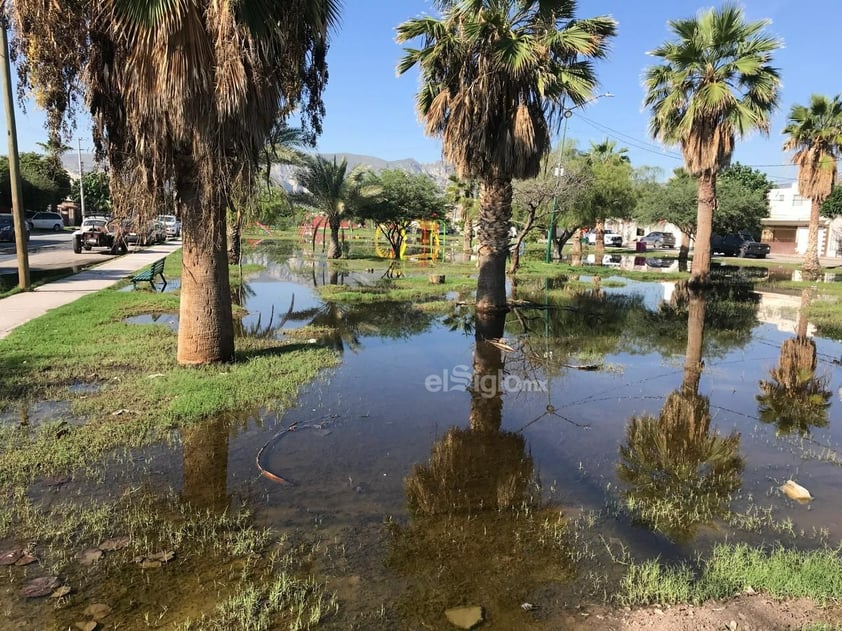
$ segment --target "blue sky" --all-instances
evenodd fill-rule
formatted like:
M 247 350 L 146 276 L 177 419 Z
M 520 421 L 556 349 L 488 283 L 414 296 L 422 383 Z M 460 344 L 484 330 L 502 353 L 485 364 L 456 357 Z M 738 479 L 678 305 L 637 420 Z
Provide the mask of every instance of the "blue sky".
M 330 78 L 325 95 L 327 113 L 317 150 L 327 153 L 342 152 L 372 155 L 389 160 L 412 158 L 428 163 L 441 159 L 440 141 L 426 137 L 415 113 L 414 98 L 418 85 L 417 72 L 397 77 L 394 69 L 403 51 L 394 41 L 396 25 L 411 17 L 435 12 L 429 0 L 345 0 L 341 23 L 334 33 L 328 58 Z M 662 147 L 648 136 L 648 113 L 642 108 L 643 92 L 641 77 L 645 67 L 656 61 L 645 53 L 671 37 L 666 21 L 695 15 L 699 9 L 714 5 L 691 0 L 579 0 L 578 16 L 611 15 L 620 23 L 609 57 L 597 65 L 601 92 L 611 92 L 614 98 L 602 98 L 577 111 L 568 121 L 567 137 L 585 149 L 591 141 L 615 140 L 620 147 L 627 147 L 634 166 L 658 166 L 668 172 L 682 164 L 678 147 Z M 842 17 L 842 4 L 837 0 L 745 0 L 740 3 L 749 19 L 771 18 L 768 31 L 782 39 L 784 46 L 775 54 L 774 65 L 780 69 L 783 82 L 780 107 L 773 118 L 769 138 L 756 134 L 738 143 L 734 159 L 764 169 L 775 181 L 794 181 L 795 169 L 789 165 L 789 155 L 781 149 L 786 115 L 793 104 L 806 104 L 813 92 L 831 96 L 842 91 L 838 61 L 839 22 Z M 26 115 L 17 115 L 20 150 L 35 150 L 35 142 L 44 139 L 43 116 L 32 110 Z M 82 140 L 83 151 L 90 147 L 90 135 L 81 123 L 77 134 Z

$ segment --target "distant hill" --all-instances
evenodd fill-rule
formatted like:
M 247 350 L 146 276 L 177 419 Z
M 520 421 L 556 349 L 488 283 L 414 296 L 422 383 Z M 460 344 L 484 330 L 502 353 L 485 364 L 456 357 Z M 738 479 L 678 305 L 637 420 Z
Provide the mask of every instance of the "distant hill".
M 456 171 L 441 161 L 430 163 L 422 163 L 412 158 L 390 161 L 372 156 L 348 153 L 320 154 L 329 160 L 335 157 L 339 160 L 346 159 L 350 170 L 360 166 L 365 167 L 377 172 L 388 169 L 403 170 L 413 174 L 426 174 L 443 187 L 446 183 L 449 176 Z M 297 167 L 275 165 L 272 169 L 272 178 L 281 185 L 289 190 L 294 191 L 299 188 L 296 180 Z M 62 163 L 73 179 L 77 179 L 79 175 L 79 156 L 77 152 L 69 151 L 62 156 Z M 96 164 L 93 153 L 81 153 L 83 169 L 86 173 L 95 170 L 102 170 L 104 166 Z
M 79 153 L 75 151 L 68 151 L 61 156 L 61 160 L 63 165 L 73 180 L 79 179 Z M 82 166 L 85 173 L 96 170 L 104 170 L 103 165 L 96 165 L 94 154 L 90 153 L 81 153 Z
M 359 167 L 368 168 L 375 172 L 379 172 L 383 170 L 402 170 L 412 174 L 425 174 L 432 178 L 439 186 L 444 187 L 449 176 L 455 172 L 453 168 L 441 161 L 433 163 L 421 163 L 412 158 L 390 161 L 372 156 L 348 153 L 340 153 L 336 154 L 319 154 L 328 159 L 347 160 L 349 170 Z M 272 178 L 289 191 L 297 192 L 300 188 L 296 178 L 298 167 L 283 165 L 277 165 L 272 168 Z

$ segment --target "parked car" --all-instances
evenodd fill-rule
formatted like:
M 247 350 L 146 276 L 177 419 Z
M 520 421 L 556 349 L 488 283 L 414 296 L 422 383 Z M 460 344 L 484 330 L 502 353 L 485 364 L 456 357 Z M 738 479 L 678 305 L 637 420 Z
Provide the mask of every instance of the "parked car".
M 605 246 L 614 247 L 622 247 L 623 240 L 621 235 L 610 231 L 603 231 L 603 241 Z M 588 242 L 591 245 L 596 245 L 596 232 L 589 232 L 587 236 Z
M 6 241 L 11 242 L 15 242 L 14 221 L 12 214 L 0 214 L 0 242 Z M 28 222 L 26 223 L 25 238 L 28 242 L 30 233 Z
M 147 221 L 139 230 L 131 220 L 126 220 L 123 224 L 123 231 L 125 235 L 125 239 L 128 244 L 134 244 L 144 246 L 153 244 L 166 242 L 167 238 L 167 230 L 164 224 L 157 220 L 153 220 Z
M 738 256 L 742 257 L 751 256 L 759 258 L 764 258 L 771 252 L 771 245 L 755 241 L 752 235 L 746 231 L 739 231 L 739 232 L 722 235 L 713 234 L 711 238 L 711 254 L 720 253 L 726 256 Z
M 72 243 L 74 252 L 81 253 L 83 249 L 88 251 L 95 247 L 104 247 L 109 249 L 112 254 L 123 253 L 128 251 L 124 228 L 120 222 L 114 221 L 108 216 L 90 216 L 83 219 L 81 227 L 73 233 Z
M 166 229 L 167 238 L 178 238 L 181 234 L 181 223 L 175 215 L 160 215 L 155 219 L 164 225 Z
M 28 220 L 32 229 L 51 230 L 58 232 L 64 230 L 64 220 L 59 213 L 43 211 L 34 213 Z
M 672 233 L 660 231 L 653 231 L 638 239 L 638 242 L 646 243 L 647 247 L 660 248 L 674 248 L 676 244 L 675 236 Z

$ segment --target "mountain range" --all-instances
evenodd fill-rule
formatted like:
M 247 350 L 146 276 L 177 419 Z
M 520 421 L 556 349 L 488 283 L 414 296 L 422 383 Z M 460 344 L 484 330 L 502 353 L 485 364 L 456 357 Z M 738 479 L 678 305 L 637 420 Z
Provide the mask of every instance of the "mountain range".
M 349 170 L 359 167 L 368 168 L 375 172 L 379 172 L 383 170 L 403 170 L 412 174 L 425 174 L 432 178 L 440 186 L 444 187 L 449 176 L 454 173 L 454 169 L 442 161 L 431 163 L 422 163 L 412 158 L 389 161 L 373 156 L 349 153 L 340 153 L 336 154 L 320 154 L 325 158 L 331 160 L 335 157 L 339 162 L 344 158 L 347 162 Z M 287 190 L 294 191 L 299 188 L 296 177 L 297 167 L 286 165 L 274 165 L 271 170 L 272 178 Z M 62 156 L 62 164 L 74 180 L 79 176 L 79 154 L 75 152 L 68 152 Z M 102 165 L 97 165 L 91 153 L 81 153 L 82 167 L 85 172 L 103 169 Z

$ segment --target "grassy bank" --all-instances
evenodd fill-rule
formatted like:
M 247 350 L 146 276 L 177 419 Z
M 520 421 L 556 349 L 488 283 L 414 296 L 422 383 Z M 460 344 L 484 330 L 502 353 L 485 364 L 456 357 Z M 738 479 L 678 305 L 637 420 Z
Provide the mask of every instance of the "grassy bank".
M 337 609 L 336 598 L 311 576 L 311 565 L 319 547 L 305 536 L 263 528 L 254 523 L 251 513 L 225 493 L 229 435 L 266 408 L 280 412 L 294 401 L 300 388 L 339 361 L 335 351 L 315 344 L 258 337 L 237 337 L 235 363 L 186 369 L 176 363 L 177 334 L 167 323 L 178 318 L 179 294 L 127 289 L 123 284 L 80 299 L 17 328 L 0 343 L 0 408 L 6 421 L 0 425 L 0 486 L 7 500 L 0 509 L 0 540 L 4 550 L 25 549 L 37 558 L 37 565 L 9 569 L 9 582 L 15 589 L 0 597 L 10 625 L 31 628 L 69 628 L 88 617 L 85 608 L 93 598 L 113 608 L 108 624 L 128 628 L 177 628 L 181 630 L 308 628 Z M 56 577 L 62 593 L 38 609 L 26 609 L 14 593 L 30 577 L 46 573 Z M 179 252 L 167 258 L 164 275 L 172 282 L 181 275 Z M 178 481 L 157 477 L 158 470 L 181 468 L 181 490 L 169 488 Z M 232 288 L 239 284 L 239 269 L 231 267 Z M 147 323 L 130 322 L 141 315 Z
M 62 413 L 29 429 L 24 436 L 10 423 L 0 428 L 0 484 L 12 478 L 21 481 L 38 474 L 53 474 L 72 468 L 77 462 L 92 462 L 117 445 L 136 445 L 151 442 L 171 428 L 190 424 L 229 410 L 247 411 L 266 406 L 281 407 L 292 402 L 300 386 L 312 380 L 323 369 L 339 361 L 331 350 L 312 345 L 249 337 L 238 337 L 234 364 L 183 369 L 176 362 L 177 335 L 164 323 L 178 316 L 178 296 L 174 293 L 155 293 L 147 291 L 122 291 L 120 285 L 82 298 L 19 327 L 0 343 L 0 409 L 19 411 L 20 425 L 26 425 L 31 405 L 49 403 L 86 422 L 67 422 Z M 171 279 L 181 274 L 179 254 L 169 256 L 164 273 Z M 126 320 L 136 315 L 162 315 L 161 323 L 134 324 Z
M 657 560 L 631 564 L 622 582 L 617 601 L 625 605 L 700 603 L 708 600 L 728 598 L 749 590 L 765 592 L 776 598 L 808 597 L 821 604 L 842 599 L 842 559 L 839 549 L 824 549 L 806 552 L 781 548 L 776 548 L 769 551 L 745 545 L 717 544 L 708 558 L 700 559 L 696 570 L 686 565 L 671 567 L 660 564 Z

